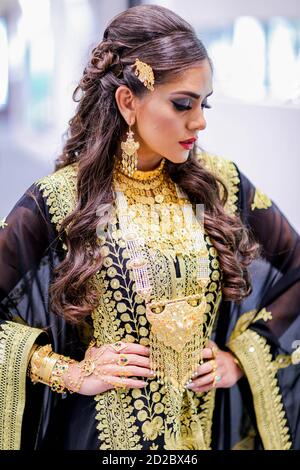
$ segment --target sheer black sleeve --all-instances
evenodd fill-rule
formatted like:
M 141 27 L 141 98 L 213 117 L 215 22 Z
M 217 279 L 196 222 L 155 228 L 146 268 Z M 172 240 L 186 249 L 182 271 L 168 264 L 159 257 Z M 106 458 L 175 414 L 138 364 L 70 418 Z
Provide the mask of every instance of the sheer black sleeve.
M 244 175 L 240 173 L 241 183 L 241 215 L 244 221 L 251 231 L 255 239 L 261 244 L 262 258 L 269 264 L 268 273 L 261 287 L 261 297 L 257 305 L 258 311 L 264 307 L 272 313 L 272 319 L 267 321 L 267 327 L 276 337 L 280 337 L 292 324 L 297 318 L 300 312 L 300 236 L 295 230 L 274 202 L 273 202 L 251 183 Z M 252 276 L 255 285 L 255 270 Z
M 43 199 L 37 187 L 33 184 L 21 198 L 8 216 L 3 222 L 0 232 L 0 302 L 4 300 L 26 274 L 36 270 L 44 254 L 55 237 L 54 231 L 52 225 L 47 218 L 47 210 Z

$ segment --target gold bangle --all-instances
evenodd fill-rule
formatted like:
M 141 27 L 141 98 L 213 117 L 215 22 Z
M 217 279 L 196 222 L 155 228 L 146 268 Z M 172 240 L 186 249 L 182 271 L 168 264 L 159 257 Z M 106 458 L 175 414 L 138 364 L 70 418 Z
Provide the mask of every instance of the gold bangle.
M 54 368 L 56 363 L 60 357 L 60 355 L 52 352 L 48 355 L 50 356 L 45 357 L 42 363 L 40 371 L 40 381 L 48 385 L 50 384 L 50 379 L 52 374 L 53 368 Z
M 29 377 L 30 377 L 31 371 L 31 360 L 33 355 L 39 346 L 37 345 L 39 344 L 34 343 L 34 345 L 33 345 L 29 355 L 27 369 L 26 375 Z
M 40 377 L 40 371 L 41 365 L 45 357 L 46 357 L 52 352 L 52 348 L 50 344 L 46 344 L 48 345 L 38 347 L 33 353 L 31 360 L 31 362 L 30 377 L 33 383 L 37 383 L 39 381 Z

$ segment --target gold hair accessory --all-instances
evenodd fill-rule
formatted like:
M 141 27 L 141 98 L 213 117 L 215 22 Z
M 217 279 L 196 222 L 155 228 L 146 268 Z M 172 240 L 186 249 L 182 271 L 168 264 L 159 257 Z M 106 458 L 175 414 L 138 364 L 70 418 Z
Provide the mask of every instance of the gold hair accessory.
M 136 66 L 135 74 L 138 78 L 144 85 L 145 87 L 151 91 L 154 91 L 154 86 L 153 88 L 154 82 L 154 75 L 153 70 L 151 66 L 143 62 L 138 59 L 136 59 L 136 61 L 134 65 L 135 68 Z
M 138 158 L 137 151 L 140 146 L 139 142 L 135 142 L 133 131 L 131 130 L 131 126 L 129 126 L 129 130 L 127 133 L 127 138 L 125 142 L 121 142 L 122 156 L 122 168 L 124 173 L 128 176 L 132 177 L 134 173 L 137 169 Z

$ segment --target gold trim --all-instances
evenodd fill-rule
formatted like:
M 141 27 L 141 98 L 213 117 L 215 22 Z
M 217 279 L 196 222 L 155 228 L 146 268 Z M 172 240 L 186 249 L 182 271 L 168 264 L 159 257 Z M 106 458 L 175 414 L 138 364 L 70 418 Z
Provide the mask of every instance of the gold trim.
M 75 164 L 69 165 L 37 181 L 36 183 L 46 201 L 51 219 L 52 223 L 56 226 L 57 231 L 59 231 L 62 223 L 66 216 L 71 213 L 75 206 L 77 201 L 77 177 L 78 165 L 76 162 Z
M 256 188 L 253 202 L 251 205 L 251 209 L 252 211 L 256 209 L 267 209 L 272 206 L 272 202 L 269 197 L 262 192 L 262 191 L 257 188 Z
M 265 450 L 287 450 L 291 448 L 292 444 L 286 417 L 282 402 L 282 398 L 277 379 L 277 364 L 272 361 L 271 349 L 264 337 L 260 336 L 255 332 L 248 329 L 239 336 L 231 339 L 227 345 L 230 349 L 238 358 L 242 365 L 248 380 L 252 392 L 254 405 L 258 428 L 263 444 Z
M 216 176 L 222 180 L 228 191 L 228 199 L 225 204 L 225 208 L 229 214 L 236 214 L 238 210 L 238 196 L 240 181 L 239 174 L 237 169 L 234 163 L 223 158 L 206 152 L 199 151 L 196 155 L 198 159 L 204 167 Z M 219 185 L 221 198 L 224 191 L 221 185 Z
M 0 450 L 20 450 L 22 422 L 25 404 L 26 376 L 26 372 L 32 347 L 36 339 L 44 331 L 12 322 L 8 322 L 1 325 L 0 330 L 1 357 L 0 366 Z
M 263 309 L 258 312 L 255 309 L 245 313 L 241 315 L 241 316 L 238 320 L 231 334 L 230 340 L 232 340 L 239 336 L 245 331 L 246 331 L 250 324 L 261 319 L 265 321 L 272 319 L 272 313 L 263 308 Z
M 8 226 L 8 224 L 6 222 L 6 217 L 2 218 L 0 220 L 0 228 L 4 229 L 4 228 Z
M 298 348 L 294 351 L 293 352 L 291 355 L 291 361 L 293 365 L 295 365 L 299 363 L 300 361 L 300 346 L 298 346 Z

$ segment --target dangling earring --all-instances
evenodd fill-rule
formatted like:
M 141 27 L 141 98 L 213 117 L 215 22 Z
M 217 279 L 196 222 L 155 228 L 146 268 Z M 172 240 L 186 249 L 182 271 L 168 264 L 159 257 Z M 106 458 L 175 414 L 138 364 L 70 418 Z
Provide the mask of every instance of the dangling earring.
M 129 130 L 127 133 L 127 139 L 125 142 L 121 142 L 122 156 L 122 166 L 123 172 L 127 175 L 131 177 L 137 169 L 138 158 L 137 151 L 140 146 L 139 142 L 135 142 L 133 132 L 131 129 L 131 125 L 129 125 Z

